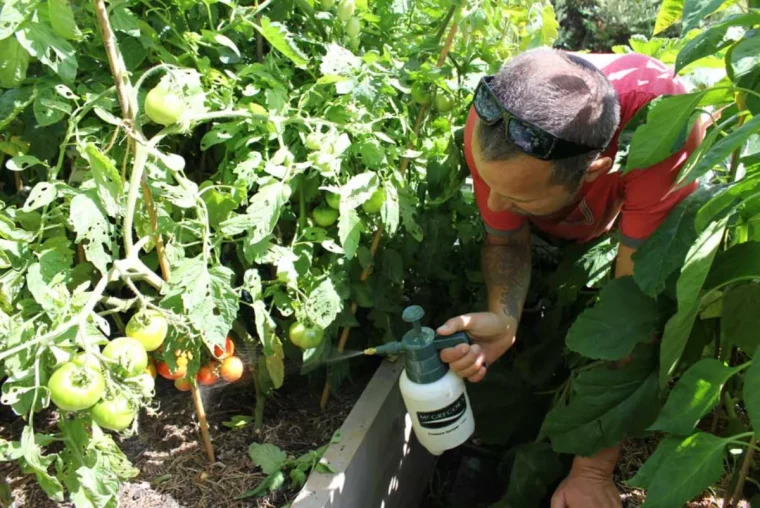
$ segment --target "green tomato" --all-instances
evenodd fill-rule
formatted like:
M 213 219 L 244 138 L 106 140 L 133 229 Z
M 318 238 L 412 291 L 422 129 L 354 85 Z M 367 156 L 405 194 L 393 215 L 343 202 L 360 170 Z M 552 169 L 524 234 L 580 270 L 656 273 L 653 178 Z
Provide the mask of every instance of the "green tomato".
M 171 125 L 176 123 L 182 115 L 184 111 L 184 103 L 181 97 L 161 86 L 157 86 L 150 90 L 146 96 L 145 101 L 145 111 L 148 116 L 153 122 L 166 126 Z
M 357 38 L 361 31 L 361 25 L 360 20 L 356 17 L 351 17 L 347 24 L 346 29 L 346 33 L 352 38 Z
M 417 103 L 421 105 L 426 105 L 430 103 L 431 98 L 424 84 L 420 82 L 415 82 L 412 86 L 411 93 L 413 100 Z
M 129 427 L 136 415 L 136 411 L 132 407 L 127 399 L 121 395 L 119 395 L 111 399 L 104 400 L 95 405 L 91 410 L 91 415 L 93 419 L 100 427 L 115 431 L 121 431 Z
M 443 113 L 449 112 L 453 108 L 454 104 L 452 99 L 449 95 L 442 92 L 440 92 L 435 95 L 434 101 L 434 105 L 437 111 Z
M 309 349 L 317 347 L 322 342 L 324 335 L 323 330 L 313 327 L 308 327 L 302 323 L 296 322 L 291 325 L 289 332 L 289 337 L 292 343 L 302 349 Z
M 102 397 L 105 390 L 105 382 L 101 373 L 85 365 L 72 361 L 64 364 L 55 371 L 50 378 L 47 385 L 51 395 L 51 399 L 59 409 L 67 411 L 80 411 L 91 407 Z
M 318 206 L 313 210 L 312 214 L 315 222 L 318 226 L 323 227 L 328 227 L 332 225 L 337 221 L 338 217 L 338 211 L 332 208 L 324 206 Z
M 328 10 L 332 8 L 335 3 L 335 0 L 321 0 L 321 5 L 324 10 Z
M 355 10 L 355 4 L 354 0 L 341 0 L 337 8 L 337 15 L 341 22 L 347 22 L 351 19 L 354 14 Z
M 146 351 L 142 344 L 136 339 L 129 337 L 120 337 L 109 342 L 105 347 L 102 355 L 116 362 L 116 372 L 126 378 L 134 377 L 143 372 L 147 368 L 148 360 L 148 356 Z
M 328 192 L 325 197 L 325 201 L 327 202 L 328 206 L 336 210 L 340 209 L 340 202 L 341 198 L 339 194 Z
M 164 341 L 168 331 L 168 324 L 162 313 L 156 310 L 141 310 L 131 318 L 126 327 L 126 335 L 140 342 L 146 351 L 154 351 L 159 348 Z
M 378 188 L 372 195 L 369 199 L 362 204 L 362 209 L 367 213 L 372 214 L 376 214 L 380 212 L 385 198 L 385 193 L 383 188 Z
M 313 132 L 306 136 L 305 147 L 313 151 L 317 151 L 321 150 L 323 141 L 323 136 L 316 132 Z
M 143 372 L 131 380 L 136 384 L 139 391 L 143 396 L 148 397 L 152 397 L 154 394 L 155 384 L 155 380 L 151 374 L 147 372 Z
M 73 358 L 72 362 L 79 366 L 87 367 L 100 373 L 101 371 L 101 364 L 95 355 L 86 353 L 82 353 Z

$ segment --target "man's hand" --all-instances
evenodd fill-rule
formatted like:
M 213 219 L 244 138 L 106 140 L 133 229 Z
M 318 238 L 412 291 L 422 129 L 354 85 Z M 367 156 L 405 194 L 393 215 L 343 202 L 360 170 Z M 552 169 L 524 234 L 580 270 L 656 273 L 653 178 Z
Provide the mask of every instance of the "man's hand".
M 473 382 L 481 381 L 486 373 L 486 366 L 492 364 L 512 346 L 515 340 L 516 322 L 502 315 L 491 312 L 484 312 L 461 315 L 451 319 L 438 328 L 437 333 L 441 335 L 450 335 L 458 331 L 465 331 L 472 337 L 473 345 L 461 344 L 455 347 L 442 350 L 440 356 L 443 362 L 448 363 L 456 374 Z
M 575 457 L 572 468 L 569 474 L 556 490 L 551 501 L 551 508 L 622 508 L 620 496 L 613 481 L 612 475 L 620 450 L 619 446 L 602 450 L 593 457 Z

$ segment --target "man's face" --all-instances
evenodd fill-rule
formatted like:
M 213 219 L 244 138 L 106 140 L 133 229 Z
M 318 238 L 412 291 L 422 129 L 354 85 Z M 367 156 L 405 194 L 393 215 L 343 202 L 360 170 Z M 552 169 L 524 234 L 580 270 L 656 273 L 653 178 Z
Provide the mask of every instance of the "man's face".
M 479 174 L 491 190 L 487 204 L 488 208 L 494 212 L 506 211 L 527 216 L 549 216 L 558 212 L 573 202 L 578 192 L 570 192 L 566 186 L 551 182 L 552 162 L 540 160 L 526 155 L 520 155 L 507 161 L 487 162 L 483 160 L 476 134 L 472 141 L 472 151 Z

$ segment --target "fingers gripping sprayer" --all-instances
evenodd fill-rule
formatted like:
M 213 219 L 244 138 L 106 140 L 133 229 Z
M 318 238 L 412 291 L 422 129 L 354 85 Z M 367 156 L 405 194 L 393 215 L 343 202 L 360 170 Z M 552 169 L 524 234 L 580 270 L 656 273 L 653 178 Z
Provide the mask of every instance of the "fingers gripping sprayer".
M 420 324 L 425 311 L 419 306 L 410 306 L 405 309 L 402 316 L 405 321 L 413 324 L 413 328 L 404 334 L 402 340 L 366 350 L 364 354 L 376 354 L 385 355 L 405 353 L 405 367 L 400 378 L 400 390 L 407 410 L 411 418 L 414 431 L 420 443 L 433 455 L 439 455 L 464 443 L 474 433 L 474 420 L 464 380 L 457 376 L 439 357 L 439 350 L 470 342 L 469 336 L 462 331 L 450 336 L 436 336 L 433 330 Z

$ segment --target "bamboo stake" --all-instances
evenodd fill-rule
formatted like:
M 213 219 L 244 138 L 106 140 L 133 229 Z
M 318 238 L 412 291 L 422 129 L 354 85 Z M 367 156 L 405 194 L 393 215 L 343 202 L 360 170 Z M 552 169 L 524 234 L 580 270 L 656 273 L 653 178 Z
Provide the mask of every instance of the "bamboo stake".
M 131 100 L 131 85 L 125 65 L 110 24 L 104 0 L 93 0 L 99 28 L 115 83 L 124 122 L 129 128 L 133 124 L 136 113 L 136 109 Z M 165 257 L 162 240 L 158 230 L 157 215 L 153 198 L 143 174 L 140 182 L 145 203 L 155 237 L 156 249 L 164 280 L 168 281 L 170 277 L 170 269 Z M 215 459 L 213 446 L 211 442 L 208 424 L 203 403 L 195 383 L 191 381 L 191 392 L 199 422 L 203 442 L 209 461 L 213 463 Z M 131 239 L 131 227 L 129 231 L 123 232 L 126 237 Z
M 371 244 L 370 251 L 372 261 L 363 270 L 360 277 L 361 282 L 366 281 L 372 272 L 374 262 L 374 258 L 379 246 L 381 238 L 384 232 L 384 227 L 382 223 L 375 233 Z M 446 41 L 442 49 L 437 62 L 437 67 L 442 67 L 452 46 L 453 41 L 458 29 L 458 24 L 454 23 L 449 31 Z M 414 134 L 417 134 L 424 120 L 426 114 L 429 108 L 429 104 L 421 105 L 413 130 Z M 320 402 L 321 409 L 325 410 L 329 397 L 331 389 L 331 382 L 328 375 L 322 394 Z M 343 352 L 350 333 L 350 327 L 344 327 L 339 338 L 338 348 L 338 352 Z M 410 159 L 406 157 L 402 159 L 399 169 L 400 174 L 403 176 L 409 165 Z M 352 317 L 356 313 L 358 306 L 357 302 L 352 302 L 350 310 Z M 411 141 L 407 146 L 411 150 L 415 145 Z

